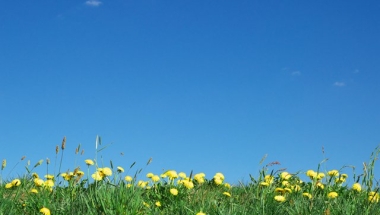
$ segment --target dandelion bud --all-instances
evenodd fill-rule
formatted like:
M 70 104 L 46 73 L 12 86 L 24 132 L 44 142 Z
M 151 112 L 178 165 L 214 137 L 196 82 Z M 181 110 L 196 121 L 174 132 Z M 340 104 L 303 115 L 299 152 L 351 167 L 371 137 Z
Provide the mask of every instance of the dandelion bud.
M 50 164 L 50 159 L 48 157 L 46 160 L 47 165 L 48 164 Z
M 24 156 L 20 159 L 23 160 L 27 157 L 25 156 Z
M 84 154 L 84 150 L 82 150 L 81 153 L 82 156 Z

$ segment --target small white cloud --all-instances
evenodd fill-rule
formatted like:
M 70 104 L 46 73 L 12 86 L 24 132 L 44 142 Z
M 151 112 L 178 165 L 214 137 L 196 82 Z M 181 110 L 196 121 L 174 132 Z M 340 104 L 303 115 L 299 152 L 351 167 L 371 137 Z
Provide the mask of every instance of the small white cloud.
M 335 81 L 334 86 L 341 87 L 345 86 L 345 83 L 343 82 L 336 82 Z
M 85 2 L 86 5 L 95 7 L 100 6 L 101 3 L 102 5 L 102 2 L 97 0 L 89 0 Z
M 297 76 L 301 75 L 301 72 L 299 71 L 294 71 L 290 74 L 293 76 Z

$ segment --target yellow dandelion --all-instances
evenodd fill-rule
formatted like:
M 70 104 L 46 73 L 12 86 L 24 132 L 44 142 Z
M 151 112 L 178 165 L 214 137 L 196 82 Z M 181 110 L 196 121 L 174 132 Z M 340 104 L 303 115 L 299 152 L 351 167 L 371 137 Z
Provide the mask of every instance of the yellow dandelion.
M 181 172 L 177 175 L 180 177 L 184 179 L 187 177 L 186 174 L 187 173 Z
M 229 183 L 225 183 L 224 186 L 229 189 L 231 188 L 231 185 Z
M 330 170 L 332 171 L 328 171 L 328 175 L 331 177 L 338 177 L 339 175 L 339 171 L 337 170 Z
M 264 180 L 266 182 L 269 184 L 272 184 L 274 180 L 274 177 L 271 175 L 265 175 Z
M 13 187 L 12 183 L 7 183 L 5 186 L 6 189 L 9 189 Z
M 157 207 L 161 207 L 161 205 L 160 201 L 156 201 L 158 202 L 155 202 L 155 204 Z
M 182 184 L 188 189 L 192 189 L 194 186 L 193 182 L 188 180 L 184 180 Z
M 275 196 L 274 199 L 278 202 L 283 202 L 287 199 L 283 196 L 279 195 Z
M 29 191 L 32 193 L 37 194 L 38 192 L 38 190 L 34 188 Z
M 223 180 L 221 178 L 217 177 L 218 178 L 214 178 L 214 183 L 217 185 L 219 185 L 223 183 Z
M 225 179 L 223 174 L 218 172 L 219 173 L 217 173 L 214 175 L 214 179 L 219 178 L 223 181 Z
M 312 170 L 308 170 L 306 173 L 307 176 L 312 179 L 316 178 L 317 174 L 316 172 Z
M 40 187 L 44 185 L 44 180 L 43 180 L 39 178 L 36 178 L 32 181 L 34 181 L 34 184 L 38 187 Z
M 196 214 L 197 215 L 207 215 L 201 211 Z
M 312 198 L 312 195 L 310 193 L 304 192 L 302 195 L 310 199 Z
M 152 178 L 154 175 L 154 174 L 150 172 L 151 173 L 147 173 L 146 177 L 148 178 Z
M 153 182 L 158 182 L 160 179 L 161 178 L 157 175 L 153 175 L 151 179 Z
M 112 176 L 112 170 L 109 168 L 107 167 L 103 167 L 105 168 L 98 168 L 101 169 L 97 171 L 100 171 L 102 173 L 106 176 Z
M 172 195 L 177 196 L 178 194 L 178 190 L 176 188 L 172 188 L 171 187 L 170 192 Z
M 130 176 L 125 176 L 125 178 L 124 179 L 128 182 L 130 182 L 134 179 Z
M 379 193 L 371 191 L 369 194 L 368 200 L 372 203 L 378 203 L 380 199 Z
M 223 192 L 223 195 L 230 197 L 231 197 L 231 194 L 228 192 Z
M 49 187 L 53 187 L 54 185 L 54 181 L 49 179 L 50 180 L 46 180 L 44 184 L 45 184 L 45 186 Z
M 117 168 L 117 172 L 121 173 L 124 172 L 124 168 L 123 168 L 119 166 Z
M 98 181 L 102 180 L 104 176 L 102 176 L 104 175 L 99 172 L 97 170 L 95 173 L 91 175 L 94 180 Z
M 287 172 L 282 172 L 280 176 L 283 180 L 287 180 L 291 178 L 292 175 Z
M 39 178 L 39 175 L 36 173 L 34 173 L 32 174 L 33 178 Z
M 169 177 L 170 180 L 172 180 L 178 177 L 177 172 L 173 170 L 170 170 L 168 171 L 164 174 L 168 177 Z
M 331 192 L 329 193 L 328 193 L 327 197 L 331 199 L 333 199 L 337 197 L 338 197 L 338 193 L 336 192 Z
M 40 213 L 44 214 L 45 215 L 50 215 L 51 214 L 49 209 L 44 207 L 40 209 Z
M 317 176 L 318 181 L 319 180 L 325 177 L 325 174 L 323 173 L 318 173 Z
M 199 173 L 194 175 L 194 179 L 195 179 L 197 183 L 201 184 L 205 182 L 205 174 L 203 173 Z
M 260 182 L 260 185 L 263 186 L 269 186 L 269 183 L 267 182 Z
M 93 165 L 94 165 L 94 161 L 90 159 L 86 159 L 85 162 L 88 166 Z
M 361 190 L 361 185 L 359 183 L 355 183 L 352 185 L 352 189 L 358 192 L 362 191 Z
M 49 174 L 47 175 L 43 176 L 47 179 L 54 179 L 54 175 Z
M 20 186 L 21 185 L 21 181 L 19 179 L 16 179 L 12 180 L 11 184 L 14 186 Z

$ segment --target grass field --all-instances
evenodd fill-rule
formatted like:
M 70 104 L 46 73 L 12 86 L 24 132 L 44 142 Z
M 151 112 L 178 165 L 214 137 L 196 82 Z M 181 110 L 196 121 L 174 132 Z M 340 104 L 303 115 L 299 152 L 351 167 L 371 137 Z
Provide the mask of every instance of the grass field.
M 35 169 L 40 167 L 45 161 L 48 166 L 51 160 L 39 161 L 34 165 L 26 165 L 27 173 L 21 177 L 6 181 L 1 180 L 0 198 L 0 214 L 65 214 L 177 214 L 181 215 L 188 214 L 198 215 L 211 214 L 225 215 L 230 214 L 301 214 L 341 215 L 346 214 L 380 214 L 380 195 L 379 185 L 374 176 L 373 171 L 380 149 L 376 148 L 372 154 L 368 163 L 364 163 L 364 172 L 359 175 L 349 175 L 339 170 L 330 170 L 323 172 L 318 168 L 305 172 L 291 173 L 274 169 L 276 163 L 271 163 L 264 165 L 257 178 L 251 177 L 251 181 L 246 184 L 231 185 L 221 172 L 207 178 L 204 173 L 187 173 L 171 170 L 160 173 L 149 173 L 145 176 L 141 176 L 141 169 L 131 175 L 125 174 L 124 167 L 114 166 L 110 160 L 110 166 L 101 166 L 94 160 L 83 160 L 83 168 L 77 167 L 70 172 L 61 172 L 59 167 L 59 174 L 53 175 L 49 172 L 44 175 L 35 174 Z M 63 158 L 66 142 L 64 138 L 61 146 L 56 148 L 59 166 L 64 162 Z M 2 161 L 1 173 L 6 167 L 6 159 Z M 347 180 L 350 176 L 355 183 L 348 185 Z M 302 181 L 299 176 L 305 176 L 308 180 Z M 78 146 L 76 153 L 80 150 Z M 127 168 L 132 168 L 134 164 Z

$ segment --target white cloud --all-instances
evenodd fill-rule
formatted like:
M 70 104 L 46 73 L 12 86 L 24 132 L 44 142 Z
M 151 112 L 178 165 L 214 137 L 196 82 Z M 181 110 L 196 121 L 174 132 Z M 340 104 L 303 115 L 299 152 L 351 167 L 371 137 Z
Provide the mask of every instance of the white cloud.
M 94 6 L 95 7 L 100 6 L 101 3 L 102 5 L 102 2 L 97 0 L 89 0 L 84 3 L 89 6 Z
M 334 86 L 341 87 L 345 86 L 345 83 L 343 82 L 336 82 L 335 81 Z
M 294 71 L 290 74 L 293 76 L 297 76 L 301 75 L 301 72 L 299 71 Z

